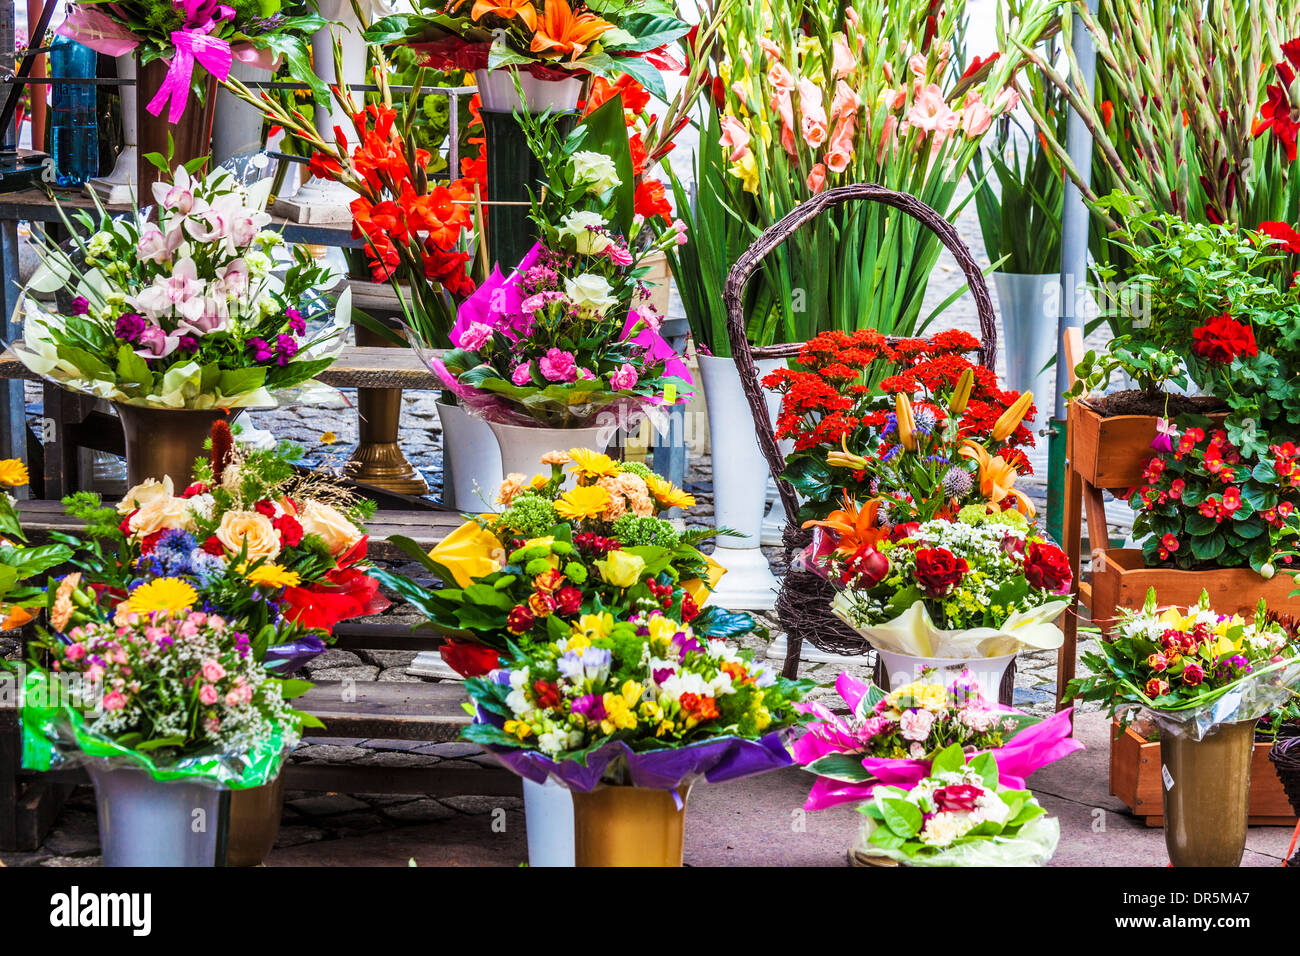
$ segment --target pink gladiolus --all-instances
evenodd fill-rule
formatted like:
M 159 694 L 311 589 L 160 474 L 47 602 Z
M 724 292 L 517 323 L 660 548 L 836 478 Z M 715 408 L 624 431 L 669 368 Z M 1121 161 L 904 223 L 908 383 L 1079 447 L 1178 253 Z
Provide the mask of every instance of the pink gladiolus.
M 1020 99 L 1019 91 L 1013 87 L 1007 87 L 998 93 L 994 100 L 992 113 L 996 115 L 1014 110 L 1018 106 Z
M 950 131 L 953 112 L 945 101 L 940 87 L 936 84 L 928 84 L 921 89 L 915 98 L 906 118 L 910 125 L 929 133 Z
M 769 68 L 767 75 L 768 82 L 774 89 L 788 93 L 794 89 L 795 81 L 789 70 L 781 62 L 774 62 Z
M 761 37 L 758 41 L 758 45 L 768 56 L 779 60 L 781 55 L 780 49 L 769 38 Z
M 729 162 L 738 162 L 747 154 L 750 140 L 750 135 L 743 125 L 737 120 L 730 116 L 722 116 L 720 123 L 721 127 L 720 144 L 726 149 L 730 150 Z
M 897 140 L 896 135 L 898 124 L 897 118 L 891 115 L 886 117 L 882 127 L 881 137 L 877 147 L 877 164 L 883 164 L 887 145 L 893 147 L 895 151 L 897 147 Z
M 832 47 L 833 51 L 832 72 L 836 78 L 842 79 L 852 74 L 857 66 L 857 62 L 848 44 L 847 38 L 842 34 L 837 34 L 833 40 Z
M 831 136 L 829 145 L 824 157 L 825 166 L 832 172 L 841 173 L 846 169 L 852 157 L 853 145 L 856 123 L 855 115 L 850 114 L 838 120 Z
M 826 138 L 827 132 L 827 120 L 823 104 L 822 90 L 807 78 L 800 78 L 797 85 L 800 100 L 801 132 L 806 143 L 813 149 L 819 148 Z
M 993 114 L 983 102 L 978 100 L 962 110 L 961 121 L 961 129 L 970 138 L 975 138 L 984 134 L 990 128 L 993 118 Z
M 806 181 L 807 187 L 812 194 L 816 194 L 822 191 L 825 185 L 826 173 L 826 166 L 822 163 L 817 163 L 810 171 Z
M 841 80 L 837 84 L 832 101 L 830 119 L 836 121 L 856 113 L 861 105 L 860 97 L 848 84 Z
M 908 63 L 910 69 L 914 76 L 918 78 L 923 78 L 926 76 L 927 62 L 925 55 L 918 53 L 909 58 Z

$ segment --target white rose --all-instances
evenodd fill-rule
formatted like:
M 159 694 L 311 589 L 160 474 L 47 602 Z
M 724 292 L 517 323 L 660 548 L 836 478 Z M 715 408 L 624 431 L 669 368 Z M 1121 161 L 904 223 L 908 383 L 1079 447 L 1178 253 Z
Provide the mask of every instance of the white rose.
M 605 220 L 599 213 L 588 211 L 578 211 L 566 216 L 558 230 L 560 235 L 573 238 L 577 253 L 585 255 L 600 255 L 611 245 L 612 241 L 604 231 Z
M 336 556 L 344 552 L 358 542 L 362 536 L 360 530 L 337 509 L 330 505 L 316 500 L 307 502 L 301 510 L 298 519 L 306 535 L 315 535 L 321 538 L 331 553 Z
M 142 507 L 158 499 L 174 497 L 174 486 L 170 476 L 165 476 L 162 482 L 152 478 L 130 489 L 116 507 L 118 514 L 125 514 Z
M 186 499 L 168 496 L 154 498 L 132 514 L 129 523 L 129 530 L 135 536 L 144 537 L 157 531 L 168 529 L 195 530 L 194 515 L 189 503 Z
M 603 276 L 587 273 L 565 279 L 565 295 L 577 310 L 600 316 L 617 303 L 617 299 L 611 294 L 612 289 L 608 281 Z
M 596 151 L 576 151 L 571 160 L 576 185 L 587 185 L 589 194 L 600 195 L 621 183 L 614 161 L 610 156 Z

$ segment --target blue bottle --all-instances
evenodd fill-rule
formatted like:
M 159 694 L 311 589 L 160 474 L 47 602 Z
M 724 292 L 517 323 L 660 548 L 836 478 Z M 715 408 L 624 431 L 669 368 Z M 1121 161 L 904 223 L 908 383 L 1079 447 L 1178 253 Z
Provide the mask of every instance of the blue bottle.
M 50 63 L 52 82 L 50 118 L 51 144 L 55 170 L 55 181 L 60 186 L 79 186 L 98 173 L 98 131 L 96 117 L 96 87 L 91 84 L 73 84 L 57 82 L 64 78 L 92 79 L 96 77 L 97 54 L 91 49 L 63 36 L 55 36 L 50 51 Z

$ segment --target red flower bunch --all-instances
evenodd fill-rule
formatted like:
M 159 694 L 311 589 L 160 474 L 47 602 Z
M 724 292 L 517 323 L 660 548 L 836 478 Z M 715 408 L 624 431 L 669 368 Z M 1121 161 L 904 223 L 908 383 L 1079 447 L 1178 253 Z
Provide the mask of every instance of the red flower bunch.
M 1068 557 L 1059 547 L 1048 542 L 1030 542 L 1026 547 L 1024 559 L 1024 571 L 1026 579 L 1031 586 L 1059 594 L 1068 594 L 1072 580 L 1072 573 Z
M 1297 159 L 1297 138 L 1300 133 L 1300 126 L 1293 117 L 1293 109 L 1289 96 L 1289 89 L 1300 66 L 1300 37 L 1281 44 L 1284 60 L 1275 67 L 1279 82 L 1267 85 L 1267 100 L 1261 107 L 1260 115 L 1252 125 L 1252 133 L 1256 138 L 1271 129 L 1276 142 L 1280 143 L 1285 151 L 1288 161 L 1293 162 Z
M 915 555 L 916 578 L 929 598 L 942 598 L 962 579 L 969 569 L 967 561 L 942 547 L 917 549 Z
M 1204 325 L 1193 330 L 1193 352 L 1211 363 L 1227 364 L 1240 357 L 1254 357 L 1259 353 L 1251 326 L 1234 320 L 1227 313 L 1212 318 Z

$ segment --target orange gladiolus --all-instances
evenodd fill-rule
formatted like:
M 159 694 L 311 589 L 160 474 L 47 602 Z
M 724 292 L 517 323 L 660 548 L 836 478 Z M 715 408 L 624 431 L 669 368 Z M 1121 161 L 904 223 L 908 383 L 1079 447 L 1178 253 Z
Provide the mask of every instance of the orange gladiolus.
M 888 539 L 889 529 L 878 526 L 877 521 L 880 503 L 879 499 L 871 499 L 860 509 L 846 491 L 840 509 L 831 512 L 825 520 L 804 522 L 802 528 L 822 527 L 837 534 L 837 550 L 844 554 L 851 554 L 865 546 L 875 547 L 883 540 Z
M 547 0 L 544 12 L 529 48 L 534 53 L 556 55 L 562 57 L 576 58 L 586 51 L 588 47 L 604 33 L 613 28 L 612 24 L 589 12 L 574 14 L 566 0 Z
M 991 456 L 984 447 L 970 440 L 965 440 L 959 454 L 977 462 L 979 469 L 979 493 L 990 502 L 997 504 L 1009 497 L 1015 502 L 1018 510 L 1031 520 L 1035 517 L 1036 510 L 1031 500 L 1022 492 L 1014 488 L 1018 473 L 1015 467 L 1000 456 Z
M 530 30 L 536 30 L 536 12 L 531 0 L 501 0 L 497 3 L 490 0 L 476 0 L 471 11 L 471 18 L 476 21 L 488 14 L 493 14 L 506 19 L 511 19 L 517 15 Z

